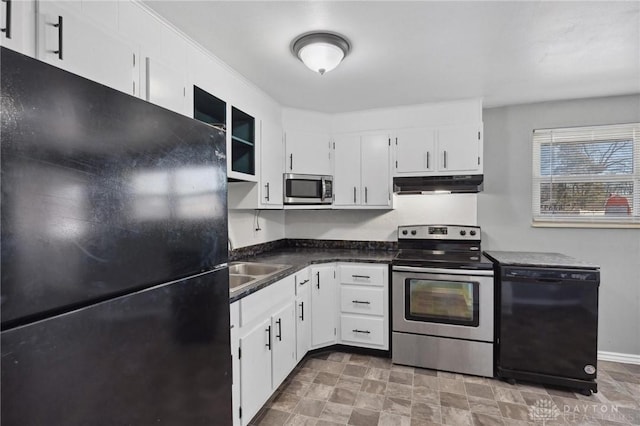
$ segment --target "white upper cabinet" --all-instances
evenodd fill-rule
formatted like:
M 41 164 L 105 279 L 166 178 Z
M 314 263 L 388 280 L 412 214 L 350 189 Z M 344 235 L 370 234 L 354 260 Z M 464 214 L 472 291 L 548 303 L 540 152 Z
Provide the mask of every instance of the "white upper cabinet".
M 355 206 L 360 204 L 361 200 L 361 171 L 360 169 L 361 139 L 360 135 L 338 135 L 334 137 L 335 146 L 334 155 L 334 206 Z
M 31 57 L 35 57 L 36 37 L 35 0 L 29 0 L 17 1 L 3 1 L 0 5 L 0 45 Z
M 269 120 L 263 120 L 261 123 L 261 143 L 260 194 L 260 201 L 259 203 L 262 208 L 283 208 L 283 183 L 284 161 L 283 133 L 281 125 Z
M 395 166 L 395 170 L 396 174 L 422 172 L 435 170 L 436 152 L 435 145 L 436 130 L 432 128 L 424 128 L 420 129 L 405 129 L 395 132 L 394 144 L 396 153 Z
M 361 191 L 361 205 L 367 207 L 391 207 L 391 183 L 389 159 L 390 151 L 390 140 L 387 134 L 371 134 L 362 136 L 361 147 L 361 174 L 362 178 Z
M 331 158 L 331 145 L 330 138 L 328 133 L 318 133 L 295 131 L 287 131 L 285 135 L 285 145 L 286 149 L 285 158 L 285 173 L 313 174 L 314 175 L 332 175 Z
M 89 16 L 84 16 L 80 2 L 59 2 L 43 1 L 38 3 L 39 10 L 37 20 L 38 29 L 37 50 L 37 58 L 52 65 L 129 94 L 139 96 L 139 63 L 137 47 L 121 38 L 107 25 L 100 25 L 91 21 Z M 102 2 L 101 6 L 105 8 L 117 8 L 119 2 Z M 90 11 L 95 10 L 89 6 Z
M 178 71 L 160 61 L 147 56 L 145 59 L 145 79 L 144 84 L 145 93 L 144 97 L 147 101 L 184 115 L 190 115 L 186 102 L 186 93 L 185 76 L 182 70 Z
M 450 126 L 438 128 L 438 148 L 439 152 L 438 163 L 438 170 L 450 172 L 465 172 L 482 173 L 481 162 L 482 144 L 481 133 L 481 126 L 475 125 L 460 125 L 458 126 Z
M 442 126 L 430 128 L 406 129 L 396 131 L 394 138 L 395 159 L 394 164 L 394 176 L 401 176 L 476 174 L 482 174 L 482 124 L 461 124 L 460 125 Z
M 391 186 L 389 158 L 390 146 L 390 140 L 387 134 L 349 134 L 334 136 L 335 147 L 334 156 L 334 188 L 335 194 L 334 207 L 339 208 L 355 207 L 360 208 L 387 208 L 391 206 Z

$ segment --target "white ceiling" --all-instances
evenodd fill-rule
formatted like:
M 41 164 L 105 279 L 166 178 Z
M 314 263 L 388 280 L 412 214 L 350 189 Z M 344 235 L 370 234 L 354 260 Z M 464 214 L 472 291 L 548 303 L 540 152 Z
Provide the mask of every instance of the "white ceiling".
M 328 112 L 338 112 L 475 97 L 483 97 L 485 107 L 550 100 L 640 93 L 640 1 L 613 2 L 505 1 L 350 1 L 144 1 L 151 8 L 285 106 Z M 341 33 L 352 42 L 352 52 L 338 68 L 322 76 L 309 70 L 291 54 L 290 45 L 294 37 L 313 30 L 326 30 Z

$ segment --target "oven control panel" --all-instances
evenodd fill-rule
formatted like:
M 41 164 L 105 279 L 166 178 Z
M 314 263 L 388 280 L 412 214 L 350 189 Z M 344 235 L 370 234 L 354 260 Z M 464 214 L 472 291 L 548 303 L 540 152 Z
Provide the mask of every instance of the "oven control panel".
M 444 240 L 457 240 L 480 241 L 481 237 L 481 232 L 480 227 L 474 226 L 444 225 L 407 225 L 398 227 L 398 239 L 421 239 Z

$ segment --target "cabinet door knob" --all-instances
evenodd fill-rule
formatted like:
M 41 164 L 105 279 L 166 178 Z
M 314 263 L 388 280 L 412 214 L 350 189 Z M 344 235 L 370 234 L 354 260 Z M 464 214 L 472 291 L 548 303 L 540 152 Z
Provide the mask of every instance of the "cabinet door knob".
M 317 280 L 317 289 L 320 289 L 320 272 L 316 272 Z
M 293 154 L 290 154 L 290 170 L 294 169 L 293 168 Z
M 269 189 L 269 184 L 268 181 L 265 185 L 266 190 L 266 194 L 265 197 L 266 201 L 268 201 L 270 200 L 270 196 L 269 192 L 270 188 Z

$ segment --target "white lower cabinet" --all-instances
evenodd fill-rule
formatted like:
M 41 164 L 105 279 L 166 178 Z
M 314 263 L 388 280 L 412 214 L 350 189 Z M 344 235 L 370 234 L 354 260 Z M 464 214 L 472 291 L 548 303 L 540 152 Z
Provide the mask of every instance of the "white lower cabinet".
M 361 315 L 343 314 L 341 316 L 341 343 L 348 344 L 353 346 L 380 347 L 385 346 L 384 317 L 366 317 Z
M 335 344 L 337 336 L 337 329 L 336 270 L 334 264 L 324 265 L 311 267 L 311 340 L 311 349 Z
M 268 399 L 272 392 L 272 357 L 271 342 L 272 329 L 271 318 L 269 317 L 253 326 L 249 331 L 243 333 L 239 344 L 241 353 L 240 357 L 241 415 L 241 424 L 246 425 Z
M 240 403 L 238 409 L 232 414 L 239 419 L 239 425 L 246 425 L 254 416 L 296 365 L 296 328 L 294 304 L 295 298 L 295 282 L 293 274 L 239 301 L 239 337 Z
M 306 354 L 309 350 L 311 345 L 311 296 L 310 269 L 306 268 L 295 274 L 296 290 L 296 360 L 298 363 Z
M 234 426 L 246 426 L 309 350 L 325 347 L 337 343 L 348 345 L 385 350 L 389 349 L 388 280 L 388 265 L 364 263 L 331 263 L 310 266 L 231 304 L 231 339 L 233 362 L 233 408 Z
M 297 363 L 296 358 L 296 327 L 294 301 L 293 300 L 278 311 L 271 317 L 272 365 L 272 389 L 276 389 L 293 369 Z
M 239 327 L 240 323 L 239 312 L 239 301 L 230 304 L 230 338 L 232 362 L 232 410 L 233 426 L 239 426 L 240 424 L 239 410 L 240 404 L 240 387 L 239 342 Z
M 388 266 L 384 265 L 347 263 L 338 265 L 338 274 L 340 285 L 340 342 L 347 345 L 387 350 L 389 346 L 389 331 Z

